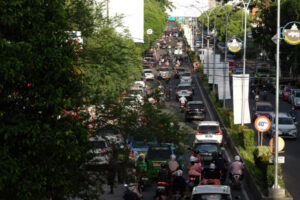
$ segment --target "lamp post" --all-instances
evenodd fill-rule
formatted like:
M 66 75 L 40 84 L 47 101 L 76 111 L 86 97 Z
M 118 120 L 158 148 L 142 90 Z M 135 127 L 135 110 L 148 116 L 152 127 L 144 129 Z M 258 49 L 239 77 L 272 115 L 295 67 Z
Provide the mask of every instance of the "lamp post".
M 227 55 L 228 51 L 226 45 L 227 45 L 228 35 L 228 22 L 229 16 L 231 13 L 234 7 L 233 6 L 227 11 L 224 6 L 223 8 L 222 6 L 223 11 L 224 10 L 226 17 L 226 25 L 225 42 L 225 52 L 223 68 L 224 72 L 223 73 L 224 78 L 223 83 L 223 88 L 224 86 L 223 93 L 223 109 L 225 109 L 226 105 L 226 98 L 225 100 L 226 92 L 226 71 Z
M 208 78 L 210 75 L 210 68 L 209 63 L 210 65 L 209 54 L 209 44 L 210 40 L 207 40 L 207 66 Z M 207 35 L 208 35 L 210 34 L 209 29 L 209 18 L 211 14 L 213 11 L 213 9 L 209 9 L 211 10 L 207 10 L 207 11 L 203 13 L 207 16 Z

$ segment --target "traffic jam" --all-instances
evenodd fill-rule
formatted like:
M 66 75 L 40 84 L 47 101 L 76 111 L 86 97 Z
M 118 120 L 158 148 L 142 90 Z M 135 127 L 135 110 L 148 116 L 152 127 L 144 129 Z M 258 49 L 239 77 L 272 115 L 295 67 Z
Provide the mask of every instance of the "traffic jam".
M 194 71 L 193 65 L 188 56 L 181 29 L 176 26 L 175 22 L 168 22 L 167 27 L 162 37 L 156 42 L 155 46 L 149 49 L 145 54 L 143 58 L 143 68 L 142 79 L 134 83 L 130 88 L 129 92 L 122 98 L 121 102 L 126 102 L 127 109 L 136 109 L 147 101 L 152 104 L 159 107 L 165 112 L 171 113 L 181 119 L 183 128 L 190 127 L 191 133 L 186 133 L 189 141 L 185 146 L 184 152 L 180 154 L 176 154 L 176 145 L 161 141 L 159 143 L 155 138 L 152 140 L 146 140 L 142 133 L 137 136 L 132 136 L 123 139 L 128 149 L 130 160 L 134 162 L 134 171 L 143 172 L 136 175 L 135 181 L 125 183 L 124 199 L 154 199 L 174 199 L 243 199 L 244 194 L 242 186 L 244 165 L 239 155 L 230 155 L 234 158 L 229 158 L 223 145 L 223 136 L 219 121 L 214 120 L 214 116 L 206 104 L 206 101 L 199 84 L 199 76 Z M 156 95 L 152 96 L 146 94 L 153 94 L 153 90 Z M 127 172 L 131 174 L 135 172 Z

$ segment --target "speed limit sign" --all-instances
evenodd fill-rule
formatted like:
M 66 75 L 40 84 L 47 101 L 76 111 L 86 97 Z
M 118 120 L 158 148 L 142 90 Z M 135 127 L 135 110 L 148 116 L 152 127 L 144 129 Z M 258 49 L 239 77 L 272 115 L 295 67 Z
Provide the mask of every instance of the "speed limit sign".
M 265 116 L 259 116 L 261 117 L 257 117 L 254 123 L 254 125 L 257 131 L 260 132 L 265 132 L 269 130 L 270 128 L 271 123 L 270 122 L 269 118 L 268 118 Z

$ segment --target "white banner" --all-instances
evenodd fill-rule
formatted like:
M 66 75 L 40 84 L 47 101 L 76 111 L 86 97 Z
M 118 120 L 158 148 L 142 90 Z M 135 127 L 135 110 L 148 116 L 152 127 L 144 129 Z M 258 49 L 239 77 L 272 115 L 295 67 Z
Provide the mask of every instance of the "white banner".
M 232 75 L 233 87 L 233 102 L 234 120 L 234 124 L 242 124 L 242 120 L 245 124 L 247 124 L 251 123 L 249 107 L 249 102 L 248 98 L 249 90 L 249 74 L 244 74 L 246 75 L 240 74 L 242 75 Z
M 204 49 L 204 66 L 203 71 L 204 69 L 203 73 L 206 74 L 208 74 L 208 70 L 210 70 L 207 68 L 212 68 L 212 66 L 211 66 L 213 63 L 213 54 L 212 54 L 213 52 L 210 48 L 208 52 L 207 49 Z
M 144 43 L 144 0 L 131 0 L 127 1 L 123 0 L 109 0 L 109 13 L 110 17 L 122 16 L 122 25 L 125 27 L 123 28 L 119 27 L 115 29 L 120 33 L 124 33 L 124 29 L 125 28 L 128 29 L 134 42 L 139 43 Z

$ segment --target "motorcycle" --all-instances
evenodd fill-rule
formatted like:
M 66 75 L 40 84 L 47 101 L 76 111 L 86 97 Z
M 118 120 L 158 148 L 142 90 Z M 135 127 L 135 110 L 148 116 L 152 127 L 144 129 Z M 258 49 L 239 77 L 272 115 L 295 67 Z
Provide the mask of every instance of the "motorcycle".
M 172 199 L 174 200 L 178 200 L 182 199 L 182 196 L 179 190 L 176 190 L 174 194 L 172 195 Z
M 231 186 L 236 189 L 240 189 L 241 187 L 241 175 L 239 174 L 233 174 L 231 178 Z
M 185 109 L 185 103 L 180 103 L 180 112 L 182 112 L 183 113 Z
M 125 190 L 123 197 L 124 197 L 124 200 L 136 199 L 136 197 L 141 200 L 143 199 L 143 198 L 142 194 L 139 193 L 134 183 L 129 183 L 131 184 L 124 184 Z
M 220 180 L 218 179 L 203 179 L 202 182 L 203 185 L 220 185 Z
M 158 182 L 156 188 L 156 193 L 154 199 L 157 200 L 167 200 L 168 198 L 168 190 L 169 184 L 166 182 L 165 182 L 161 181 L 163 182 Z
M 188 184 L 187 184 L 190 191 L 192 191 L 194 186 L 196 186 L 200 183 L 198 182 L 200 181 L 198 176 L 189 176 Z
M 149 178 L 145 177 L 141 177 L 139 181 L 139 190 L 143 192 L 144 192 L 147 185 L 149 185 Z

